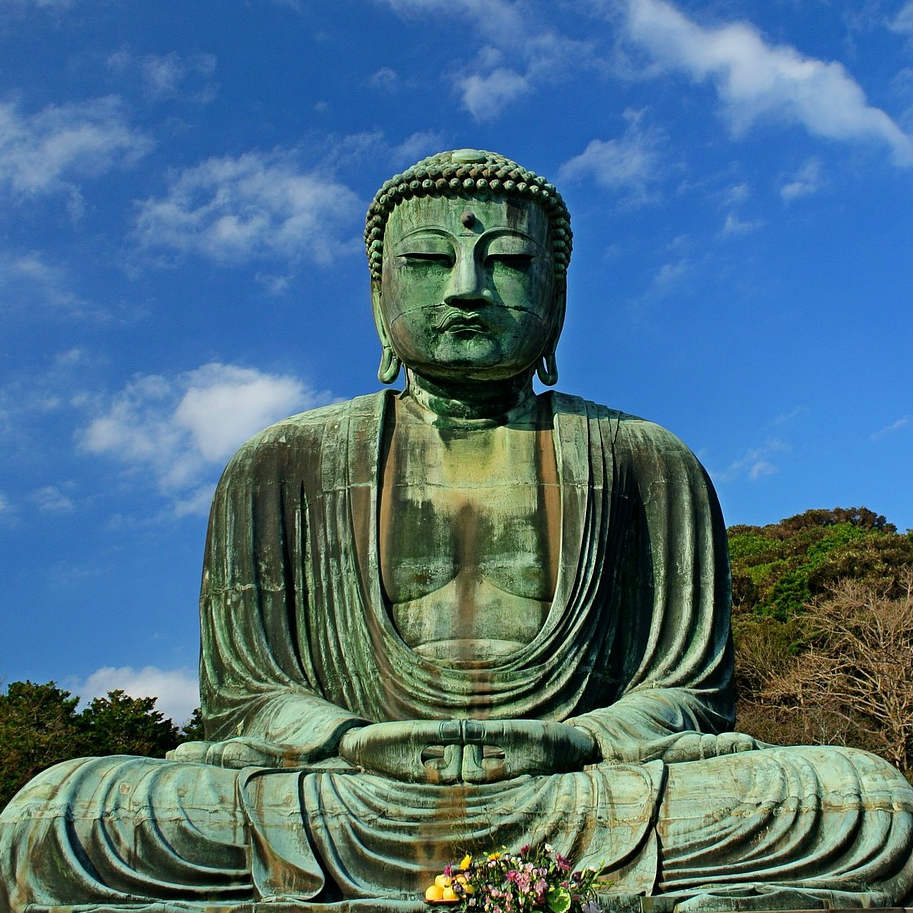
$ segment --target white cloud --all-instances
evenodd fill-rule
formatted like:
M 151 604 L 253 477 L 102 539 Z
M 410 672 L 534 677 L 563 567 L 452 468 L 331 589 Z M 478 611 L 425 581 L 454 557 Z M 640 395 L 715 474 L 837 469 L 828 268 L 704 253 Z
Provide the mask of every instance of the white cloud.
M 477 121 L 485 121 L 493 119 L 499 114 L 514 100 L 530 91 L 531 86 L 527 77 L 509 68 L 499 67 L 484 76 L 472 74 L 457 78 L 456 83 L 461 93 L 464 106 Z
M 800 197 L 816 193 L 823 184 L 820 161 L 812 157 L 799 169 L 797 173 L 784 183 L 780 188 L 781 197 L 787 202 Z
M 909 38 L 913 32 L 913 2 L 909 0 L 902 5 L 894 16 L 886 22 L 887 27 L 894 32 L 908 37 Z
M 348 231 L 362 208 L 357 194 L 322 171 L 307 173 L 298 169 L 295 152 L 281 149 L 266 153 L 255 151 L 236 156 L 215 157 L 172 175 L 166 196 L 140 201 L 135 232 L 143 245 L 202 255 L 220 262 L 237 262 L 261 258 L 310 259 L 328 266 L 339 252 L 359 247 L 351 240 L 344 242 L 339 237 Z
M 175 96 L 180 92 L 181 98 L 204 102 L 210 101 L 215 95 L 215 86 L 209 81 L 215 71 L 217 60 L 213 54 L 200 53 L 183 56 L 173 52 L 162 55 L 135 55 L 126 47 L 108 56 L 108 66 L 117 74 L 135 73 L 139 76 L 148 95 L 155 99 Z M 190 87 L 185 86 L 188 81 L 192 81 Z
M 533 91 L 542 83 L 562 78 L 564 74 L 578 72 L 584 67 L 596 65 L 591 43 L 572 39 L 554 31 L 531 4 L 521 4 L 504 0 L 386 0 L 387 5 L 404 18 L 450 18 L 471 22 L 473 31 L 484 44 L 474 61 L 453 73 L 451 77 L 464 108 L 479 122 L 492 120 L 504 112 L 514 102 Z M 504 64 L 505 57 L 510 57 L 510 67 Z
M 727 187 L 723 195 L 723 201 L 725 206 L 736 206 L 745 202 L 749 197 L 751 193 L 749 185 L 743 182 Z
M 62 11 L 70 8 L 73 4 L 75 0 L 4 0 L 11 7 L 27 8 L 33 6 L 41 10 L 56 11 Z
M 628 125 L 623 135 L 619 138 L 607 140 L 594 139 L 589 142 L 583 152 L 563 164 L 559 171 L 560 180 L 573 181 L 593 180 L 597 185 L 609 190 L 621 192 L 633 202 L 644 202 L 649 196 L 649 188 L 664 172 L 660 153 L 663 143 L 663 137 L 657 130 L 643 127 L 641 123 L 643 115 L 626 110 L 625 115 Z
M 40 511 L 46 513 L 68 513 L 74 510 L 73 500 L 65 494 L 57 486 L 49 485 L 35 490 L 32 494 L 32 499 Z
M 741 220 L 735 214 L 730 212 L 726 217 L 724 224 L 721 230 L 721 236 L 726 237 L 741 236 L 755 231 L 764 226 L 764 220 Z
M 50 105 L 32 115 L 23 114 L 15 103 L 0 103 L 0 184 L 20 195 L 44 194 L 62 191 L 77 193 L 75 180 L 96 177 L 114 168 L 131 166 L 153 146 L 149 138 L 129 125 L 121 101 L 116 97 L 110 96 L 76 104 Z
M 13 509 L 10 501 L 6 493 L 0 492 L 0 516 L 7 516 L 11 514 Z
M 440 131 L 431 130 L 413 132 L 404 140 L 392 148 L 391 155 L 391 161 L 397 166 L 401 165 L 408 166 L 423 157 L 439 151 L 442 147 L 444 142 L 443 135 Z
M 135 377 L 121 392 L 113 396 L 78 435 L 80 447 L 85 451 L 114 458 L 129 467 L 150 470 L 161 492 L 172 499 L 176 514 L 196 513 L 205 514 L 215 473 L 245 439 L 269 424 L 288 415 L 330 401 L 330 394 L 313 392 L 299 378 L 265 373 L 232 365 L 211 363 L 171 379 L 154 374 Z
M 70 278 L 64 269 L 48 262 L 37 250 L 16 254 L 0 253 L 0 289 L 4 292 L 3 301 L 0 305 L 0 312 L 24 308 L 32 309 L 36 303 L 73 316 L 84 316 L 92 311 L 82 299 L 72 291 Z
M 71 692 L 80 696 L 84 704 L 96 697 L 103 697 L 113 690 L 121 690 L 133 698 L 158 697 L 156 708 L 179 726 L 187 722 L 193 711 L 200 704 L 197 671 L 188 668 L 162 669 L 155 666 L 148 666 L 138 669 L 128 666 L 117 667 L 107 666 L 92 672 L 85 680 L 66 684 Z
M 735 460 L 724 470 L 710 473 L 714 479 L 721 483 L 731 482 L 739 478 L 746 478 L 752 482 L 774 474 L 778 471 L 778 466 L 773 462 L 774 455 L 790 451 L 790 447 L 780 439 L 772 438 L 760 446 L 748 449 L 743 456 Z
M 369 80 L 370 84 L 374 87 L 382 91 L 389 93 L 393 93 L 398 89 L 400 82 L 400 78 L 397 72 L 388 66 L 384 66 L 373 73 Z
M 677 283 L 690 270 L 691 266 L 690 262 L 686 257 L 678 260 L 665 263 L 658 271 L 654 277 L 652 285 L 655 291 L 662 291 Z
M 870 440 L 877 440 L 908 427 L 911 425 L 911 416 L 904 416 L 870 434 Z
M 841 141 L 875 141 L 890 147 L 895 164 L 908 167 L 913 161 L 910 140 L 885 112 L 868 104 L 862 89 L 839 62 L 828 62 L 805 56 L 791 46 L 767 44 L 756 27 L 749 23 L 739 22 L 714 28 L 698 25 L 665 0 L 627 0 L 627 33 L 665 67 L 686 71 L 694 81 L 712 80 L 734 133 L 738 136 L 762 118 L 800 124 L 813 135 Z

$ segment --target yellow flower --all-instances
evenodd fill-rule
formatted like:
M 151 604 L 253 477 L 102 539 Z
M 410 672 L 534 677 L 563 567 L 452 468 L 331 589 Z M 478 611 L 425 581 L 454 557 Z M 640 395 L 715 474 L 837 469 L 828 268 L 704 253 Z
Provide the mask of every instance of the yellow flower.
M 464 870 L 468 869 L 472 861 L 471 855 L 467 853 L 460 862 L 459 867 Z
M 503 854 L 500 852 L 494 852 L 489 854 L 488 855 L 488 860 L 496 860 L 500 858 Z

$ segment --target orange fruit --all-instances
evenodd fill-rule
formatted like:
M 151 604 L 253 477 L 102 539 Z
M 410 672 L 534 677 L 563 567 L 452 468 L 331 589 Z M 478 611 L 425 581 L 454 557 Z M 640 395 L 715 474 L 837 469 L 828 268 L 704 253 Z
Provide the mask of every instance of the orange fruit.
M 436 884 L 432 884 L 426 889 L 425 896 L 425 900 L 428 901 L 437 902 L 442 900 L 444 889 L 440 886 Z
M 451 877 L 443 874 L 440 874 L 435 877 L 435 885 L 436 885 L 442 888 L 446 888 L 450 886 L 452 881 Z

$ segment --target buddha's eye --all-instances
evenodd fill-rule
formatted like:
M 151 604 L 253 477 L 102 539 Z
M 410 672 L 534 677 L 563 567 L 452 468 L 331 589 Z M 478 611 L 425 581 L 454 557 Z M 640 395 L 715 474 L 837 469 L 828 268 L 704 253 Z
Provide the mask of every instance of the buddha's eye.
M 505 267 L 511 270 L 523 272 L 527 271 L 533 262 L 534 254 L 522 252 L 524 253 L 490 253 L 486 258 L 486 265 L 492 268 Z
M 454 259 L 453 254 L 444 252 L 429 252 L 411 251 L 399 254 L 398 259 L 402 264 L 412 267 L 430 267 L 451 268 L 454 263 Z

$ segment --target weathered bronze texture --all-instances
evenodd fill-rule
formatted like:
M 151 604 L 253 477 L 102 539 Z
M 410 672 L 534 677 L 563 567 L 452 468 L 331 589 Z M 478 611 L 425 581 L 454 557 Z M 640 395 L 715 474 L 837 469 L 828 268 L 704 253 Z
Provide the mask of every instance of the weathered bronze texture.
M 600 866 L 614 884 L 603 899 L 608 909 L 652 912 L 888 906 L 909 901 L 913 879 L 913 791 L 896 770 L 871 754 L 843 748 L 769 746 L 734 731 L 727 541 L 719 506 L 707 475 L 686 446 L 656 424 L 573 396 L 533 392 L 533 376 L 554 384 L 571 238 L 565 203 L 545 180 L 494 153 L 461 150 L 432 156 L 383 186 L 369 212 L 366 236 L 384 383 L 405 371 L 404 390 L 377 393 L 291 417 L 266 429 L 238 450 L 221 479 L 212 506 L 201 593 L 201 689 L 207 741 L 183 744 L 169 759 L 82 758 L 49 769 L 20 792 L 0 818 L 1 910 L 95 913 L 130 911 L 418 911 L 427 879 L 465 853 L 546 841 L 579 866 Z

